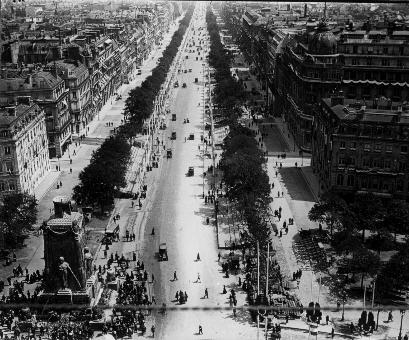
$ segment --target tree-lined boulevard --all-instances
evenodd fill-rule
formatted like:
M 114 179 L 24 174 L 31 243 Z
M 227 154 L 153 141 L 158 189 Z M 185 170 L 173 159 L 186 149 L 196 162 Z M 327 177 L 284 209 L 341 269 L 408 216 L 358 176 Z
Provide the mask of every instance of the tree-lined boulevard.
M 240 80 L 234 76 L 237 56 L 229 53 L 222 41 L 217 19 L 223 14 L 219 4 L 184 3 L 184 14 L 152 72 L 145 80 L 123 95 L 116 111 L 111 108 L 116 123 L 114 132 L 99 145 L 81 145 L 85 164 L 66 159 L 71 169 L 63 175 L 76 178 L 56 182 L 60 194 L 69 195 L 81 207 L 94 212 L 84 229 L 85 241 L 98 289 L 89 309 L 69 313 L 61 312 L 58 306 L 39 306 L 37 297 L 43 288 L 43 245 L 37 245 L 30 261 L 25 262 L 25 256 L 9 257 L 3 282 L 9 289 L 3 296 L 0 314 L 1 331 L 17 338 L 23 335 L 52 339 L 125 338 L 155 337 L 161 339 L 272 339 L 347 338 L 362 337 L 403 339 L 408 329 L 404 309 L 392 311 L 390 305 L 402 303 L 408 277 L 407 269 L 409 256 L 407 245 L 409 208 L 405 201 L 387 200 L 365 193 L 344 196 L 329 190 L 314 199 L 315 192 L 302 167 L 309 167 L 310 159 L 301 153 L 289 151 L 289 134 L 284 133 L 285 125 L 274 117 L 260 118 Z M 46 226 L 50 200 L 54 190 L 38 201 L 27 195 L 10 196 L 0 211 L 0 216 L 9 239 L 17 243 L 18 237 L 40 225 L 37 237 Z M 14 316 L 10 308 L 13 303 L 23 303 L 32 309 Z M 32 247 L 32 234 L 26 244 Z M 24 253 L 19 249 L 12 249 L 18 254 Z

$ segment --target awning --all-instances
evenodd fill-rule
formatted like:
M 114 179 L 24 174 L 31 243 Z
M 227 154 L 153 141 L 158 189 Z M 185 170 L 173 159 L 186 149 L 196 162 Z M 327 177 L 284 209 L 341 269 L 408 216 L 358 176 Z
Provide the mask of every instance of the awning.
M 396 86 L 401 86 L 401 87 L 405 86 L 409 86 L 409 83 L 404 82 L 404 83 L 397 82 L 393 83 L 387 82 L 382 82 L 374 80 L 343 80 L 342 82 L 346 84 L 352 83 L 355 84 L 364 84 L 379 85 L 383 85 L 387 86 L 391 85 Z

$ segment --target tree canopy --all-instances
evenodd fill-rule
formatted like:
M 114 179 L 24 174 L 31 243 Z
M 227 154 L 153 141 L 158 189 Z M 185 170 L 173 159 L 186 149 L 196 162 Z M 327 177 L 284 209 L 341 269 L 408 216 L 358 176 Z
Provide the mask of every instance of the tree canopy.
M 0 222 L 2 225 L 3 232 L 5 236 L 6 243 L 13 247 L 16 247 L 20 240 L 19 239 L 24 233 L 31 230 L 37 221 L 37 201 L 34 196 L 23 193 L 11 193 L 4 196 L 2 204 L 0 207 Z

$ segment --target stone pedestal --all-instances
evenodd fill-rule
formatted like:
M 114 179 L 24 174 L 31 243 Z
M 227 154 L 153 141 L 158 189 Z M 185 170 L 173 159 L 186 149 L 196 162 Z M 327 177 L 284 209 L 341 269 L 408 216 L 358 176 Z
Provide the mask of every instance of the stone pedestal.
M 51 305 L 55 304 L 74 305 L 90 305 L 91 301 L 91 298 L 87 292 L 83 291 L 72 292 L 70 289 L 65 289 L 55 292 L 57 293 L 52 293 L 44 292 L 39 295 L 39 303 L 44 305 L 48 304 Z

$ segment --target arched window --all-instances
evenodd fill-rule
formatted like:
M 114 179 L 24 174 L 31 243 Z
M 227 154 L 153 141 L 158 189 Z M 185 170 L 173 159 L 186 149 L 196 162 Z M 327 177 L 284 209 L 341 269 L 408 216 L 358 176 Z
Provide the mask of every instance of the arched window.
M 344 180 L 344 176 L 342 174 L 338 174 L 337 177 L 337 185 L 343 185 Z

